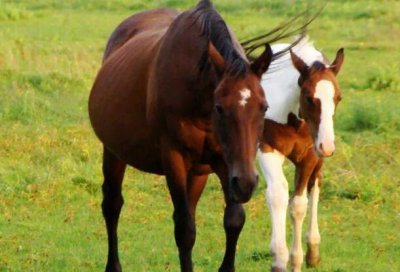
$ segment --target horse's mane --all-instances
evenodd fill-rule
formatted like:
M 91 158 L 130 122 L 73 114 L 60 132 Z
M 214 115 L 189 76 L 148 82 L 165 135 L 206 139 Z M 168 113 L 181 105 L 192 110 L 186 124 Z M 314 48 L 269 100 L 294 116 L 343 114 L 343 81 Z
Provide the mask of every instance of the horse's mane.
M 231 35 L 226 24 L 223 19 L 214 8 L 210 0 L 201 0 L 194 10 L 193 14 L 197 17 L 196 23 L 199 24 L 201 33 L 206 36 L 225 60 L 227 65 L 226 71 L 229 75 L 236 76 L 241 76 L 247 73 L 249 68 L 248 62 L 242 58 L 242 57 L 236 50 L 233 43 Z M 204 67 L 204 63 L 200 63 L 200 67 Z

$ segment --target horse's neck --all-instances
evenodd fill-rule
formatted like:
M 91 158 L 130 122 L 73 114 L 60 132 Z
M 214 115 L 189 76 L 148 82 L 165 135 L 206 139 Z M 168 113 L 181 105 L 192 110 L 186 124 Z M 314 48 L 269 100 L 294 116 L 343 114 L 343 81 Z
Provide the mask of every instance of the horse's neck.
M 263 75 L 262 82 L 269 108 L 264 118 L 270 119 L 276 122 L 284 124 L 288 123 L 288 117 L 289 113 L 294 113 L 299 119 L 299 111 L 300 105 L 299 101 L 300 95 L 300 89 L 298 85 L 299 72 L 294 67 L 290 59 L 289 53 L 271 63 L 269 72 L 268 72 Z M 294 47 L 293 51 L 309 65 L 318 60 L 318 61 L 325 62 L 324 56 L 319 51 L 315 49 L 311 42 L 305 40 Z M 286 48 L 290 44 L 278 44 L 271 47 L 274 53 Z

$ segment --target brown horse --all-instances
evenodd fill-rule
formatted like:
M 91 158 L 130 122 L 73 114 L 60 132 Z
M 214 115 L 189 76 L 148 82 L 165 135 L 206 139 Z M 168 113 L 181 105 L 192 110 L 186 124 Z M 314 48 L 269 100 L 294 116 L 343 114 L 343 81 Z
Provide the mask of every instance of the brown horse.
M 182 13 L 167 9 L 162 9 L 144 12 L 129 17 L 118 26 L 109 39 L 102 66 L 94 83 L 89 100 L 90 119 L 95 132 L 104 145 L 103 170 L 104 177 L 102 209 L 106 224 L 108 237 L 108 258 L 106 271 L 121 271 L 118 253 L 117 230 L 119 214 L 123 203 L 121 188 L 126 165 L 130 165 L 142 171 L 166 176 L 167 183 L 174 206 L 175 239 L 179 252 L 181 271 L 192 271 L 192 250 L 195 240 L 195 209 L 209 174 L 215 172 L 221 181 L 226 203 L 224 218 L 224 226 L 226 234 L 226 252 L 219 271 L 234 271 L 234 263 L 237 240 L 245 221 L 245 215 L 242 204 L 250 199 L 258 180 L 254 165 L 257 147 L 263 128 L 263 119 L 267 106 L 260 80 L 261 76 L 267 69 L 271 60 L 271 51 L 268 45 L 263 54 L 250 65 L 247 60 L 240 45 L 209 1 L 201 0 L 195 8 Z

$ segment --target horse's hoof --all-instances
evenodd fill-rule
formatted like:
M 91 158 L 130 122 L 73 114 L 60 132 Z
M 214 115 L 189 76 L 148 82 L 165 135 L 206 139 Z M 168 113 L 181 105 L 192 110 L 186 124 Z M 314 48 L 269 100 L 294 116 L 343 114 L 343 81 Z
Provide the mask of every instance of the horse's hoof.
M 306 255 L 306 263 L 308 267 L 314 267 L 318 266 L 321 260 L 319 252 L 319 245 L 309 245 L 308 248 Z
M 271 272 L 286 272 L 287 270 L 283 268 L 277 267 L 272 267 Z
M 235 272 L 235 268 L 233 266 L 233 268 L 231 267 L 227 267 L 221 266 L 218 271 L 219 272 Z
M 118 264 L 110 265 L 107 264 L 105 271 L 106 272 L 122 272 L 122 269 L 119 263 Z

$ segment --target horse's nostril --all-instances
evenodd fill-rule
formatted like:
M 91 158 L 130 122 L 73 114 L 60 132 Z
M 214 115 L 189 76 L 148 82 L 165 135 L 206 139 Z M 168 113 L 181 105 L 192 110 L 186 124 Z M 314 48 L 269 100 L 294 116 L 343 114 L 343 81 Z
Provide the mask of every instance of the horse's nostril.
M 235 176 L 236 177 L 233 177 L 231 181 L 232 185 L 233 188 L 237 188 L 238 187 L 239 179 L 239 178 Z

